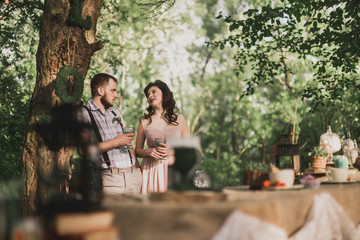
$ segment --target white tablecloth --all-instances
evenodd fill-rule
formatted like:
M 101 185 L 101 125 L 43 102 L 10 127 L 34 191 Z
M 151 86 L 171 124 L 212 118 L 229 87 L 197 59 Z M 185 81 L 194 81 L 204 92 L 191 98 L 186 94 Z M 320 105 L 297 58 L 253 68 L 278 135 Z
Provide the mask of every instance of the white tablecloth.
M 238 210 L 235 210 L 227 219 L 221 228 L 211 240 L 271 240 L 275 239 L 280 240 L 297 240 L 312 239 L 331 240 L 333 239 L 356 240 L 360 239 L 360 224 L 356 230 L 354 223 L 347 215 L 339 204 L 327 193 L 322 193 L 322 194 L 315 196 L 313 204 L 303 227 L 293 235 L 288 238 L 285 230 L 281 228 L 252 216 L 245 214 Z

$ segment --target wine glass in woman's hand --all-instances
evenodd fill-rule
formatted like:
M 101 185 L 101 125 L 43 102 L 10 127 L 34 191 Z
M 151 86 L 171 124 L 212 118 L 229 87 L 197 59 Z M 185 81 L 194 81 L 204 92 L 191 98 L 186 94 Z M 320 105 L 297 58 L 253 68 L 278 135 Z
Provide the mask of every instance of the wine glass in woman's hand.
M 155 144 L 156 148 L 160 148 L 159 147 L 163 148 L 164 146 L 163 147 L 162 143 L 165 144 L 166 144 L 166 138 L 155 138 Z M 155 159 L 158 160 L 164 160 L 167 158 L 157 158 L 159 159 Z

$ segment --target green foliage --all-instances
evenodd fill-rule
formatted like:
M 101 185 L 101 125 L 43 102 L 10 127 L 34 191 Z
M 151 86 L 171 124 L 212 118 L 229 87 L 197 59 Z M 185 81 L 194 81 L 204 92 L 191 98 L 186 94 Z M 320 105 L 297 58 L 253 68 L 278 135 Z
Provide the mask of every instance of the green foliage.
M 275 78 L 285 72 L 284 82 L 288 83 L 287 74 L 292 71 L 282 62 L 288 57 L 283 53 L 291 53 L 300 58 L 312 56 L 313 66 L 316 71 L 314 75 L 315 84 L 307 85 L 301 97 L 311 99 L 313 109 L 325 104 L 332 104 L 343 97 L 343 91 L 354 87 L 358 90 L 358 81 L 354 76 L 358 74 L 357 66 L 359 62 L 359 33 L 357 27 L 360 23 L 358 16 L 360 5 L 354 2 L 332 1 L 321 2 L 312 0 L 306 1 L 300 1 L 288 0 L 277 6 L 264 5 L 259 8 L 251 8 L 246 11 L 242 19 L 236 19 L 230 16 L 224 17 L 224 21 L 229 25 L 229 29 L 232 33 L 223 40 L 212 42 L 222 50 L 227 43 L 232 47 L 237 47 L 237 51 L 234 57 L 237 71 L 244 72 L 244 67 L 250 65 L 253 74 L 246 80 L 248 86 L 244 94 L 252 94 L 259 83 L 272 84 Z M 217 18 L 222 18 L 221 13 Z
M 339 135 L 344 135 L 349 129 L 354 137 L 360 134 L 359 115 L 358 56 L 358 6 L 352 2 L 306 0 L 302 1 L 289 0 L 285 1 L 253 0 L 245 2 L 232 0 L 190 1 L 175 5 L 170 12 L 162 13 L 173 5 L 174 1 L 152 1 L 154 5 L 146 5 L 147 1 L 125 1 L 111 0 L 103 2 L 97 28 L 98 39 L 103 41 L 103 48 L 94 55 L 86 78 L 82 100 L 86 102 L 91 96 L 89 84 L 91 77 L 100 72 L 110 73 L 118 79 L 119 99 L 115 104 L 122 112 L 126 125 L 136 127 L 147 106 L 146 99 L 142 91 L 148 82 L 160 79 L 168 83 L 173 92 L 178 106 L 186 118 L 192 134 L 200 136 L 204 161 L 201 166 L 212 174 L 216 190 L 228 185 L 241 185 L 244 169 L 266 169 L 269 158 L 269 148 L 276 143 L 276 136 L 287 133 L 287 126 L 292 125 L 299 136 L 297 142 L 301 147 L 303 169 L 307 167 L 308 153 L 312 147 L 318 145 L 320 135 L 326 131 L 326 126 L 330 124 Z M 28 101 L 35 82 L 35 55 L 39 23 L 42 5 L 41 1 L 31 2 L 26 8 L 21 6 L 21 0 L 17 9 L 3 4 L 0 15 L 8 11 L 5 20 L 1 20 L 0 42 L 3 49 L 0 54 L 1 94 L 0 108 L 2 121 L 1 153 L 8 154 L 1 162 L 1 175 L 6 179 L 21 173 L 20 155 Z M 22 16 L 21 9 L 28 14 Z
M 22 198 L 22 193 L 23 187 L 21 179 L 13 180 L 15 179 L 9 181 L 3 182 L 0 181 L 0 194 L 1 214 L 2 218 L 7 221 L 2 221 L 2 230 L 1 235 L 3 239 L 10 239 L 13 234 L 12 227 L 20 221 L 18 220 L 22 217 L 20 205 Z
M 68 21 L 69 25 L 75 26 L 86 29 L 86 30 L 90 30 L 92 25 L 91 18 L 88 14 L 86 17 L 86 19 L 82 19 L 82 15 L 83 5 L 84 0 L 72 0 L 71 3 L 71 7 L 69 12 Z
M 27 115 L 28 102 L 23 100 L 26 96 L 26 94 L 17 80 L 10 74 L 2 69 L 0 69 L 0 74 L 2 78 L 0 82 L 0 132 L 1 130 L 0 139 L 0 154 L 1 158 L 0 165 L 0 181 L 9 179 L 19 177 L 21 172 L 21 153 L 23 141 L 24 128 Z
M 268 166 L 263 165 L 259 162 L 255 161 L 248 161 L 237 158 L 236 155 L 230 154 L 225 152 L 220 160 L 220 161 L 216 159 L 210 158 L 205 159 L 200 168 L 205 169 L 209 172 L 213 182 L 213 189 L 217 190 L 221 190 L 225 186 L 231 186 L 242 185 L 243 181 L 244 171 L 247 169 L 256 169 L 262 171 L 266 171 Z
M 84 84 L 84 79 L 81 73 L 75 68 L 71 66 L 65 66 L 61 68 L 60 68 L 55 81 L 55 92 L 60 98 L 64 104 L 72 104 L 78 102 L 82 96 Z M 68 79 L 69 75 L 73 77 L 72 90 L 70 95 L 68 94 L 67 87 L 68 83 Z
M 232 158 L 225 158 L 220 161 L 216 159 L 208 158 L 204 161 L 201 167 L 202 167 L 208 171 L 209 171 L 210 175 L 212 179 L 213 187 L 213 189 L 220 189 L 224 186 L 238 185 L 241 184 L 242 180 L 241 176 L 242 176 L 241 170 L 240 167 L 240 162 L 235 160 L 233 155 Z
M 214 46 L 219 47 L 223 49 L 228 42 L 231 47 L 236 47 L 236 53 L 234 56 L 236 74 L 248 72 L 250 67 L 251 74 L 245 80 L 247 86 L 243 94 L 249 95 L 254 93 L 256 87 L 260 84 L 272 84 L 280 78 L 283 74 L 285 77 L 282 81 L 284 86 L 291 90 L 290 81 L 287 77 L 291 71 L 288 67 L 286 63 L 288 53 L 296 53 L 301 54 L 298 44 L 304 41 L 304 36 L 293 34 L 297 31 L 299 23 L 294 22 L 294 15 L 287 13 L 288 7 L 279 7 L 273 8 L 269 6 L 263 6 L 261 10 L 256 8 L 245 11 L 243 19 L 238 20 L 230 16 L 225 17 L 224 22 L 228 23 L 231 35 L 223 40 L 213 42 Z M 223 16 L 219 15 L 218 18 Z
M 225 37 L 217 37 L 222 40 L 212 41 L 210 45 L 218 48 L 223 51 L 228 51 L 227 45 L 232 48 L 236 75 L 244 81 L 241 98 L 241 102 L 247 106 L 244 96 L 253 96 L 257 98 L 262 94 L 269 102 L 267 113 L 272 116 L 269 122 L 262 121 L 264 126 L 271 126 L 272 136 L 266 137 L 268 143 L 280 133 L 279 128 L 275 123 L 296 125 L 296 132 L 299 136 L 299 143 L 302 148 L 302 154 L 303 168 L 307 167 L 308 157 L 306 153 L 310 151 L 311 146 L 318 145 L 320 135 L 325 132 L 327 123 L 337 127 L 337 132 L 346 133 L 345 129 L 349 129 L 353 132 L 359 133 L 358 114 L 358 68 L 359 55 L 356 46 L 358 39 L 358 28 L 354 27 L 359 25 L 358 11 L 359 5 L 353 2 L 331 1 L 295 1 L 291 0 L 270 3 L 261 2 L 251 6 L 241 14 L 224 16 L 222 12 L 217 15 L 216 19 L 222 19 L 228 27 L 230 33 Z M 256 118 L 249 118 L 257 122 Z M 264 89 L 268 89 L 264 95 Z
M 0 3 L 1 8 L 0 13 L 0 44 L 1 48 L 0 53 L 0 129 L 0 154 L 1 158 L 0 163 L 0 182 L 20 177 L 21 172 L 21 156 L 25 125 L 32 88 L 34 86 L 36 73 L 35 66 L 35 53 L 37 44 L 40 16 L 43 5 L 41 1 L 35 1 L 31 2 L 25 1 L 16 1 L 9 5 L 4 2 Z
M 89 82 L 92 76 L 99 72 L 109 72 L 115 76 L 118 80 L 119 99 L 115 104 L 122 111 L 126 125 L 137 127 L 139 123 L 140 116 L 142 116 L 147 106 L 147 102 L 143 90 L 148 83 L 157 79 L 162 79 L 159 69 L 162 63 L 158 62 L 164 58 L 153 56 L 160 53 L 155 50 L 157 45 L 161 44 L 163 40 L 158 36 L 167 36 L 178 23 L 170 19 L 161 18 L 162 11 L 166 10 L 174 4 L 174 1 L 154 1 L 151 4 L 145 1 L 108 1 L 104 2 L 102 8 L 97 27 L 98 33 L 104 41 L 104 46 L 100 51 L 96 52 L 92 60 L 86 83 L 84 100 L 85 102 L 90 98 L 89 89 Z
M 0 201 L 2 200 L 6 200 L 10 202 L 17 201 L 18 203 L 21 199 L 21 192 L 23 187 L 21 182 L 22 181 L 18 179 L 16 180 L 12 180 L 5 183 L 0 183 Z

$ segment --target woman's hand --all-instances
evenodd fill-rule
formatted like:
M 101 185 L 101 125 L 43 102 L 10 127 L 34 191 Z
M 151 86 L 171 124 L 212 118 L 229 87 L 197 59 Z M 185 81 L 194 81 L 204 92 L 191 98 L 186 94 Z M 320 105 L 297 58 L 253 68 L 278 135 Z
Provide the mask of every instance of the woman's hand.
M 160 143 L 158 144 L 162 147 L 157 147 L 156 149 L 162 156 L 162 158 L 164 158 L 168 156 L 168 145 L 167 147 L 166 143 Z
M 164 154 L 166 154 L 165 157 L 166 157 L 170 156 L 174 154 L 174 151 L 169 149 L 168 145 L 165 143 L 160 143 L 158 144 L 162 146 L 163 147 L 158 147 L 159 151 L 158 149 L 159 153 L 160 151 Z
M 148 150 L 148 156 L 152 157 L 156 159 L 160 159 L 165 158 L 168 154 L 166 153 L 168 153 L 166 144 L 162 144 L 161 142 L 162 147 L 150 148 L 146 149 Z

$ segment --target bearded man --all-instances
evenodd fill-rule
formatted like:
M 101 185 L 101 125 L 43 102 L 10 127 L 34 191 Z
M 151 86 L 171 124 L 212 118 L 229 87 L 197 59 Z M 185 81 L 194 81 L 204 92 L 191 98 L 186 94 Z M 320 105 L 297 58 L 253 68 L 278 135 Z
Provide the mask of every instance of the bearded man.
M 82 126 L 91 126 L 89 127 L 82 127 L 80 131 L 80 154 L 92 157 L 97 154 L 101 160 L 101 169 L 103 192 L 113 194 L 135 194 L 140 193 L 142 179 L 142 175 L 140 170 L 140 166 L 137 160 L 134 150 L 122 150 L 121 147 L 128 146 L 132 146 L 132 142 L 134 138 L 134 133 L 124 133 L 125 122 L 119 110 L 113 107 L 113 103 L 117 97 L 117 82 L 116 78 L 108 74 L 100 73 L 94 76 L 91 81 L 91 89 L 92 97 L 87 104 L 78 111 L 77 117 Z M 91 147 L 95 143 L 96 151 Z

